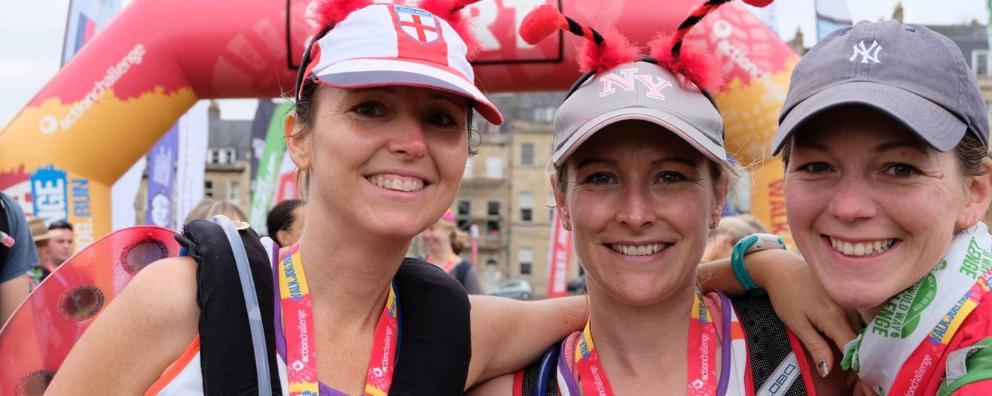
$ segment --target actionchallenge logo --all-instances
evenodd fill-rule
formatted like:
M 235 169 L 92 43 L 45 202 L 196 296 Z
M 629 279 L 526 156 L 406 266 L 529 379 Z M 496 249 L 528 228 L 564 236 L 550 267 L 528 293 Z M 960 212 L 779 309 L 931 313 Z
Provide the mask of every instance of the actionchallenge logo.
M 59 129 L 66 131 L 91 108 L 94 103 L 98 101 L 124 76 L 128 73 L 132 66 L 139 65 L 142 61 L 145 54 L 145 49 L 142 44 L 138 44 L 130 51 L 116 64 L 108 68 L 103 78 L 95 82 L 91 90 L 79 101 L 72 105 L 65 117 L 60 120 L 51 114 L 42 118 L 39 125 L 41 132 L 45 134 L 55 133 Z

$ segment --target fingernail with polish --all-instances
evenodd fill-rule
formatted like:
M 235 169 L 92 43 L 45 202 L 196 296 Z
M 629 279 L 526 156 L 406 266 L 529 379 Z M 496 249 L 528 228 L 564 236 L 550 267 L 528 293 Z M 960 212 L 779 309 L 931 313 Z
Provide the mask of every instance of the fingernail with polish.
M 828 364 L 824 361 L 819 361 L 817 364 L 817 369 L 820 375 L 824 378 L 828 376 L 830 372 L 830 368 Z

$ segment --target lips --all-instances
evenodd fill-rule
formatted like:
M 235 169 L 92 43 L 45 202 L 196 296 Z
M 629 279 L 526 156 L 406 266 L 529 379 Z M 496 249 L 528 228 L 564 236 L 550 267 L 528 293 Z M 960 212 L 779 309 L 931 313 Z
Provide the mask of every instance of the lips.
M 615 243 L 607 245 L 610 249 L 618 253 L 629 256 L 645 256 L 659 253 L 671 245 L 662 243 L 640 244 L 626 244 Z
M 406 176 L 391 174 L 379 174 L 366 177 L 369 182 L 381 188 L 394 191 L 409 192 L 414 192 L 422 190 L 428 184 L 424 179 L 417 177 Z
M 837 238 L 826 236 L 833 250 L 843 255 L 853 257 L 866 257 L 878 255 L 890 249 L 898 240 L 893 238 L 887 239 L 882 239 L 871 241 L 861 241 L 857 242 L 845 241 Z

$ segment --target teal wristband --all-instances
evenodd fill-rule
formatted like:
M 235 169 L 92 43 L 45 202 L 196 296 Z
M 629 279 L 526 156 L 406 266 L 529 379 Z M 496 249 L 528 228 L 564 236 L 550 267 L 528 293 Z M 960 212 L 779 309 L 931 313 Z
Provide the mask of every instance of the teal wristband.
M 771 234 L 752 234 L 739 240 L 734 246 L 731 257 L 731 265 L 736 278 L 747 294 L 752 295 L 765 295 L 764 291 L 757 286 L 748 272 L 744 264 L 744 257 L 751 253 L 769 249 L 786 249 L 784 242 L 781 237 Z

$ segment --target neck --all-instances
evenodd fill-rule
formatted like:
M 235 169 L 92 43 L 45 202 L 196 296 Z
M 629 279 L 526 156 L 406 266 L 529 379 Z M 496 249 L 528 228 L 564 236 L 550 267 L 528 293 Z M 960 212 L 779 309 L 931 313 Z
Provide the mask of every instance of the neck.
M 355 227 L 341 227 L 341 222 L 325 218 L 317 220 L 320 216 L 313 216 L 314 221 L 306 221 L 300 240 L 300 253 L 311 296 L 315 318 L 318 322 L 331 321 L 336 328 L 347 327 L 374 327 L 383 308 L 391 282 L 403 259 L 409 245 L 409 240 L 389 240 L 355 231 Z
M 429 249 L 429 255 L 431 260 L 433 264 L 438 265 L 443 265 L 446 261 L 458 258 L 454 253 L 450 246 L 443 245 L 433 249 Z
M 671 372 L 685 372 L 687 362 L 685 358 L 672 360 L 671 356 L 685 356 L 685 353 L 674 353 L 674 351 L 687 351 L 688 326 L 693 298 L 694 284 L 690 283 L 663 300 L 649 306 L 639 307 L 631 307 L 617 302 L 604 293 L 599 293 L 594 284 L 590 284 L 590 329 L 593 334 L 593 339 L 607 373 L 627 373 L 634 376 L 648 376 L 657 377 L 658 373 Z

